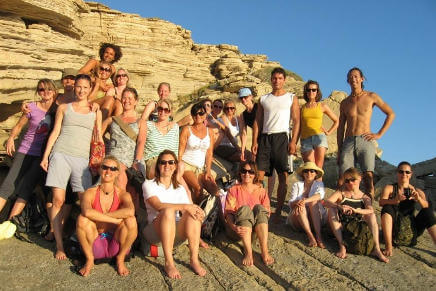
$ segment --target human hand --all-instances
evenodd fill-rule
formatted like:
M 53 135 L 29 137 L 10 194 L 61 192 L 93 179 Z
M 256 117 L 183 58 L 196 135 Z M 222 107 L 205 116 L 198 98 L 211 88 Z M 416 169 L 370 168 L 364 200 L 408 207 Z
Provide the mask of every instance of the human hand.
M 291 154 L 294 155 L 296 154 L 296 145 L 295 143 L 291 141 L 288 145 L 288 154 L 291 155 Z
M 190 216 L 196 220 L 203 221 L 205 214 L 203 209 L 197 205 L 195 204 L 189 204 L 189 205 L 186 210 L 189 214 Z
M 365 133 L 362 135 L 365 140 L 367 141 L 378 140 L 381 136 L 379 134 L 375 134 L 370 132 L 366 133 Z
M 90 103 L 89 105 L 92 112 L 96 112 L 100 109 L 100 105 L 98 103 L 92 102 L 94 103 Z
M 258 146 L 257 142 L 253 142 L 251 149 L 253 156 L 255 156 L 257 154 Z
M 249 232 L 249 228 L 247 227 L 240 226 L 234 225 L 234 226 L 233 230 L 241 237 L 245 235 Z
M 11 156 L 12 158 L 14 151 L 15 153 L 15 143 L 13 138 L 11 137 L 9 137 L 6 143 L 6 149 L 7 155 Z
M 28 102 L 23 102 L 22 106 L 21 107 L 21 111 L 25 114 L 29 114 L 31 111 L 29 107 L 29 106 Z
M 49 171 L 48 170 L 48 160 L 47 158 L 43 158 L 40 164 L 40 165 L 45 172 Z
M 343 213 L 346 215 L 350 215 L 354 213 L 354 209 L 351 207 L 347 205 L 342 205 L 342 209 L 341 207 Z

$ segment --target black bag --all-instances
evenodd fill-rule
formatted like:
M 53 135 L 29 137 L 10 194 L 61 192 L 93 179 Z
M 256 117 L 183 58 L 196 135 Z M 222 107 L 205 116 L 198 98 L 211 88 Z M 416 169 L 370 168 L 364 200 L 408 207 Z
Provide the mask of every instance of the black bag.
M 199 205 L 205 212 L 205 218 L 202 224 L 201 229 L 201 237 L 208 240 L 212 240 L 217 234 L 219 230 L 219 222 L 220 200 L 215 196 L 209 194 Z
M 394 223 L 393 234 L 393 241 L 394 245 L 399 246 L 413 246 L 417 244 L 417 238 L 418 236 L 414 218 L 413 215 L 404 215 L 399 211 L 397 211 L 397 215 L 396 219 Z
M 343 228 L 342 232 L 344 245 L 345 245 L 348 252 L 359 255 L 370 255 L 374 247 L 373 235 L 369 227 L 365 221 L 361 219 L 360 215 L 341 215 L 341 220 Z
M 132 167 L 129 167 L 126 171 L 127 179 L 128 177 L 128 182 L 135 190 L 138 194 L 141 194 L 142 192 L 142 184 L 144 183 L 145 179 L 141 171 L 139 171 Z

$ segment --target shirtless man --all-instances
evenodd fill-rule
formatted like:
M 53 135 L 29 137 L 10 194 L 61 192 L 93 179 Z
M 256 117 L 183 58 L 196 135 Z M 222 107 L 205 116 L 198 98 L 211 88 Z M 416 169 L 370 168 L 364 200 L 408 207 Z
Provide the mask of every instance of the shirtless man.
M 341 102 L 340 109 L 339 126 L 337 132 L 338 160 L 340 175 L 342 176 L 345 170 L 352 167 L 358 162 L 363 173 L 363 178 L 367 194 L 374 196 L 373 174 L 375 165 L 375 146 L 372 140 L 378 140 L 388 129 L 396 116 L 390 106 L 383 101 L 380 96 L 375 93 L 363 90 L 364 77 L 362 72 L 359 68 L 355 67 L 348 71 L 347 80 L 351 88 L 351 94 Z M 386 116 L 384 123 L 380 130 L 376 133 L 371 132 L 370 122 L 374 106 L 377 106 Z M 343 185 L 343 179 L 339 179 L 339 185 Z
M 134 206 L 130 194 L 113 185 L 119 173 L 119 169 L 120 165 L 116 158 L 110 156 L 106 156 L 101 165 L 99 172 L 101 179 L 101 184 L 96 187 L 92 187 L 85 192 L 81 201 L 81 213 L 78 218 L 76 230 L 79 241 L 86 258 L 86 263 L 78 272 L 83 276 L 88 276 L 93 268 L 95 259 L 116 257 L 117 270 L 119 275 L 124 276 L 128 275 L 129 271 L 125 265 L 124 260 L 137 236 L 137 225 Z

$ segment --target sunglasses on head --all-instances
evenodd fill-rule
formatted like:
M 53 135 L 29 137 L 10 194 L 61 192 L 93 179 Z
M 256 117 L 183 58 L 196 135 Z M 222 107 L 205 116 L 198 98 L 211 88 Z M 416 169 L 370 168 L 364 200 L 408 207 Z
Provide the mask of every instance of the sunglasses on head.
M 199 111 L 195 113 L 194 116 L 198 115 L 201 116 L 205 115 L 207 113 L 204 111 Z
M 411 171 L 407 170 L 398 170 L 398 173 L 401 174 L 411 174 Z
M 307 169 L 303 170 L 303 173 L 316 173 L 316 170 L 312 169 Z
M 119 74 L 116 76 L 117 78 L 122 77 L 126 77 L 129 75 L 125 74 Z
M 224 107 L 224 110 L 235 110 L 235 107 Z
M 101 165 L 101 169 L 104 170 L 109 170 L 113 172 L 118 171 L 118 167 L 114 166 Z
M 157 109 L 159 112 L 170 113 L 170 109 L 168 108 L 164 108 L 159 106 Z
M 255 174 L 255 171 L 251 169 L 246 169 L 244 168 L 240 170 L 240 173 L 243 174 L 248 174 L 246 173 L 253 175 Z
M 162 160 L 158 162 L 160 163 L 158 164 L 163 165 L 168 165 L 166 164 L 171 165 L 175 165 L 176 163 L 176 161 L 174 160 Z
M 98 68 L 102 71 L 109 72 L 111 72 L 111 68 L 107 68 L 99 66 L 101 67 Z
M 53 91 L 53 89 L 51 88 L 38 88 L 37 90 L 38 92 L 42 92 L 47 91 L 45 92 L 49 91 Z
M 357 180 L 356 178 L 352 177 L 353 178 L 348 178 L 344 179 L 344 182 L 347 183 L 353 182 Z
M 306 92 L 316 92 L 319 90 L 316 88 L 310 88 L 306 89 Z

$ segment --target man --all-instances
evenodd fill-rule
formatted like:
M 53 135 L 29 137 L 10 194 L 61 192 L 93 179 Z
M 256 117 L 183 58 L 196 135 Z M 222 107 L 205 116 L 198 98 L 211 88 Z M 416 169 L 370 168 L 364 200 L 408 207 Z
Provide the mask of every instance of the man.
M 63 104 L 72 102 L 75 98 L 74 91 L 75 78 L 77 74 L 77 70 L 70 68 L 65 68 L 62 73 L 62 76 L 61 81 L 64 89 L 64 93 L 58 94 L 57 100 L 57 104 Z
M 284 86 L 286 79 L 286 73 L 283 68 L 277 67 L 271 73 L 271 78 L 272 92 L 261 97 L 259 103 L 253 128 L 252 149 L 253 155 L 257 155 L 256 160 L 259 171 L 259 181 L 263 180 L 265 173 L 269 176 L 275 168 L 278 175 L 279 184 L 277 192 L 277 206 L 275 214 L 273 216 L 273 222 L 279 223 L 281 215 L 281 211 L 287 191 L 288 154 L 295 154 L 300 124 L 300 109 L 298 103 L 298 99 L 295 94 L 289 93 L 284 90 Z M 288 137 L 289 133 L 289 125 L 291 117 L 293 122 L 292 133 L 292 137 L 290 141 Z M 261 130 L 259 138 L 259 128 Z
M 117 159 L 111 156 L 106 156 L 101 165 L 99 172 L 101 179 L 101 184 L 96 187 L 92 187 L 85 192 L 81 201 L 81 213 L 77 220 L 77 235 L 87 262 L 78 272 L 83 276 L 89 275 L 91 270 L 94 265 L 94 259 L 98 259 L 116 257 L 117 270 L 120 276 L 124 276 L 128 275 L 129 271 L 125 265 L 124 261 L 137 235 L 137 226 L 134 206 L 130 194 L 114 185 L 114 183 L 119 173 L 119 169 L 120 165 Z
M 359 68 L 355 67 L 348 71 L 347 76 L 347 81 L 351 88 L 351 94 L 341 102 L 340 107 L 339 127 L 337 133 L 338 157 L 340 176 L 349 168 L 354 167 L 357 161 L 360 165 L 363 174 L 363 178 L 366 191 L 373 199 L 374 195 L 373 175 L 375 164 L 375 146 L 373 141 L 379 139 L 388 129 L 396 116 L 390 106 L 383 101 L 380 96 L 375 93 L 363 90 L 364 75 Z M 385 120 L 380 130 L 376 133 L 371 132 L 370 122 L 374 106 L 377 106 L 386 116 Z M 342 178 L 340 178 L 339 185 L 342 185 Z

